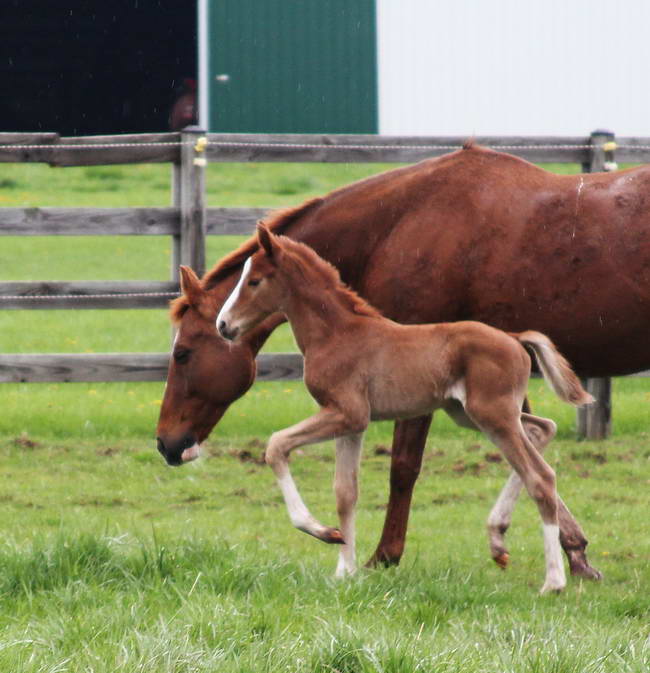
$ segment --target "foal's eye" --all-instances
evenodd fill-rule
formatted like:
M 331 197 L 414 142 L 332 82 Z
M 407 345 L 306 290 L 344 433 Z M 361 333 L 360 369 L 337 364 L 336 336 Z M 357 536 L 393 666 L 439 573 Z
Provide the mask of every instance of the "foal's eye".
M 173 356 L 175 361 L 180 364 L 186 363 L 188 361 L 191 351 L 188 349 L 179 349 L 173 352 Z
M 261 281 L 261 279 L 252 279 L 248 281 L 248 285 L 254 287 L 259 285 Z

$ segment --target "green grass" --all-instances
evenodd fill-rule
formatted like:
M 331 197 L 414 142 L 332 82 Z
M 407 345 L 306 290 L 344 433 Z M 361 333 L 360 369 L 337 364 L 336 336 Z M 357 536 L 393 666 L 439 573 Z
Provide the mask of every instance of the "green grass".
M 23 671 L 338 671 L 576 671 L 646 671 L 648 666 L 650 546 L 647 534 L 649 439 L 611 440 L 605 446 L 556 441 L 548 454 L 559 473 L 564 496 L 591 537 L 590 558 L 607 576 L 601 585 L 572 580 L 563 596 L 537 596 L 543 573 L 542 544 L 537 515 L 529 501 L 520 503 L 509 538 L 513 564 L 505 574 L 489 561 L 482 522 L 505 477 L 504 466 L 484 459 L 490 448 L 485 441 L 431 437 L 414 503 L 407 551 L 400 569 L 361 572 L 345 582 L 331 579 L 336 550 L 292 529 L 269 470 L 259 463 L 260 445 L 248 446 L 252 458 L 226 443 L 213 443 L 205 459 L 180 469 L 165 468 L 149 444 L 136 441 L 1 441 L 0 446 L 4 531 L 0 554 L 0 670 Z M 388 458 L 374 455 L 370 445 L 363 463 L 358 527 L 361 558 L 369 556 L 383 520 Z M 292 469 L 308 504 L 325 522 L 336 520 L 329 482 L 333 468 L 331 450 L 322 446 L 295 458 Z
M 539 598 L 544 562 L 538 514 L 524 497 L 508 534 L 513 566 L 504 574 L 489 561 L 483 522 L 507 474 L 503 463 L 492 462 L 493 448 L 482 436 L 456 428 L 442 415 L 434 421 L 413 505 L 406 555 L 399 569 L 363 572 L 341 583 L 331 579 L 337 551 L 292 529 L 270 471 L 259 462 L 264 441 L 272 431 L 304 418 L 315 407 L 299 383 L 261 383 L 230 409 L 206 445 L 204 458 L 181 469 L 166 468 L 153 442 L 163 383 L 0 385 L 0 498 L 3 508 L 0 550 L 0 671 L 32 673 L 87 672 L 189 673 L 194 671 L 397 673 L 417 671 L 545 673 L 642 673 L 650 667 L 650 541 L 646 516 L 650 508 L 650 436 L 647 424 L 650 383 L 642 378 L 614 381 L 614 437 L 601 443 L 573 441 L 574 413 L 537 380 L 530 385 L 534 409 L 559 421 L 560 435 L 546 453 L 558 474 L 559 490 L 591 539 L 590 558 L 606 575 L 602 584 L 571 581 L 564 595 Z M 0 279 L 168 279 L 169 240 L 162 238 L 0 238 Z M 7 311 L 0 314 L 0 352 L 167 351 L 170 327 L 165 311 Z M 0 165 L 0 206 L 153 206 L 169 204 L 169 169 L 158 166 L 69 169 Z M 371 166 L 210 166 L 208 186 L 210 205 L 288 205 L 385 167 Z M 361 561 L 372 553 L 382 526 L 387 495 L 389 459 L 374 450 L 390 442 L 391 425 L 383 422 L 369 429 L 362 469 L 358 529 Z M 307 448 L 291 462 L 298 485 L 313 513 L 327 523 L 337 520 L 332 493 L 333 451 L 329 444 Z M 211 238 L 208 258 L 213 262 L 240 242 L 238 238 Z M 267 348 L 280 351 L 294 349 L 289 331 L 277 331 Z

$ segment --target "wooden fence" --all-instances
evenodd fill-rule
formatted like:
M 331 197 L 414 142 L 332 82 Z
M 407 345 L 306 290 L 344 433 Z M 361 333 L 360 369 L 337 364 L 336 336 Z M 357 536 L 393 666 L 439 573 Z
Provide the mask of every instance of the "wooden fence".
M 267 211 L 259 208 L 207 208 L 205 202 L 205 168 L 208 162 L 391 162 L 408 163 L 443 154 L 462 146 L 465 137 L 385 137 L 365 135 L 289 135 L 207 134 L 193 127 L 179 133 L 64 138 L 54 133 L 0 133 L 0 162 L 41 162 L 56 166 L 84 166 L 141 163 L 171 163 L 173 168 L 172 208 L 0 208 L 0 235 L 169 235 L 174 240 L 170 282 L 0 282 L 0 309 L 41 309 L 158 308 L 166 306 L 170 298 L 178 294 L 178 264 L 190 265 L 201 275 L 205 270 L 205 235 L 251 234 L 258 219 Z M 161 381 L 167 377 L 168 353 L 121 353 L 117 354 L 0 354 L 0 382 L 87 381 Z M 615 140 L 609 132 L 595 132 L 586 137 L 476 137 L 477 142 L 535 162 L 579 163 L 586 172 L 612 169 L 614 160 L 631 163 L 650 161 L 650 138 L 622 137 Z M 579 433 L 596 439 L 609 433 L 611 414 L 609 379 L 589 379 L 587 386 L 600 402 L 579 414 Z M 296 379 L 302 375 L 302 358 L 296 354 L 271 354 L 258 357 L 258 378 L 265 380 Z

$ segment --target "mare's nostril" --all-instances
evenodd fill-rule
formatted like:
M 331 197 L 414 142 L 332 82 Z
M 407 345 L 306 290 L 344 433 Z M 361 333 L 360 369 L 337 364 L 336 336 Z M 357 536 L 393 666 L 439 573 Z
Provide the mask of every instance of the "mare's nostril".
M 225 337 L 227 333 L 226 324 L 225 320 L 221 320 L 218 324 L 218 330 L 221 335 Z
M 163 442 L 161 438 L 157 438 L 157 448 L 160 453 L 164 456 L 165 456 L 165 447 Z

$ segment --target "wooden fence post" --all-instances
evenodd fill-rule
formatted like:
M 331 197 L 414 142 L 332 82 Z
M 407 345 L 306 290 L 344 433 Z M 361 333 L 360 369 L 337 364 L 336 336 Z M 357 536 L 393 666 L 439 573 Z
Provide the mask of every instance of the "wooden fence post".
M 608 437 L 611 433 L 611 378 L 590 378 L 583 381 L 587 391 L 593 395 L 596 400 L 593 404 L 578 410 L 577 417 L 577 429 L 579 438 L 598 440 Z M 614 140 L 614 133 L 602 130 L 597 130 L 591 133 L 590 143 L 592 146 L 590 164 L 583 164 L 583 172 L 597 172 L 615 170 L 614 157 L 614 151 L 616 147 Z
M 179 202 L 181 223 L 178 263 L 191 266 L 200 278 L 205 273 L 205 241 L 207 225 L 205 198 L 205 168 L 207 164 L 205 153 L 207 142 L 205 131 L 196 127 L 188 127 L 181 132 L 181 152 L 180 175 L 174 189 Z
M 172 176 L 171 180 L 172 198 L 172 206 L 180 210 L 181 194 L 181 165 L 180 161 L 172 163 Z M 179 282 L 180 280 L 179 266 L 181 257 L 180 244 L 181 238 L 179 233 L 172 236 L 171 267 L 170 272 L 172 281 Z

